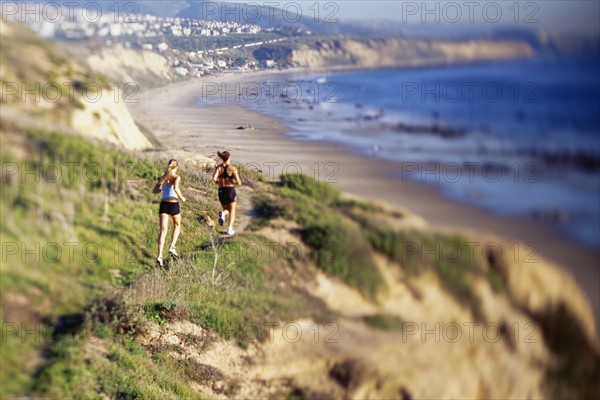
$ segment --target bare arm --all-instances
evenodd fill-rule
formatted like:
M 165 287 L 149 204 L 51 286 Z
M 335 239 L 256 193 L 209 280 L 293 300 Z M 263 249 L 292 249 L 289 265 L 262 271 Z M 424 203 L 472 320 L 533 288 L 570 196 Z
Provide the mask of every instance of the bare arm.
M 234 176 L 238 185 L 241 186 L 242 186 L 242 181 L 239 175 L 238 170 L 236 167 L 234 171 Z
M 212 179 L 215 184 L 218 184 L 218 177 L 220 168 L 221 167 L 217 166 L 213 175 Z
M 155 186 L 154 186 L 152 191 L 156 194 L 161 192 L 161 188 L 162 186 L 160 178 L 158 179 L 157 180 Z
M 180 190 L 179 185 L 182 177 L 178 176 L 175 181 L 174 188 L 175 193 L 177 194 L 180 199 L 184 202 L 186 201 L 186 199 L 182 194 Z

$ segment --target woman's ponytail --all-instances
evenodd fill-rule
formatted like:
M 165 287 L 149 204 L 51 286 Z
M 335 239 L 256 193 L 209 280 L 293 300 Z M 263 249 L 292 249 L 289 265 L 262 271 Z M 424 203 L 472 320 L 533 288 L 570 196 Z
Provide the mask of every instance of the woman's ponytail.
M 160 185 L 164 184 L 167 179 L 171 174 L 171 173 L 174 169 L 178 168 L 178 163 L 175 159 L 171 159 L 168 163 L 165 172 L 163 176 L 159 181 Z

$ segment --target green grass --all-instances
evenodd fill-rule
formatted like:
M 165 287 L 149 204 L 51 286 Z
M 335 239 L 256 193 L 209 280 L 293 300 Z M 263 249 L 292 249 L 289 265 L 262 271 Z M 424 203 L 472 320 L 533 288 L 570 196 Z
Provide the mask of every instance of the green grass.
M 28 301 L 24 306 L 28 311 L 27 317 L 19 314 L 3 314 L 3 325 L 26 323 L 28 329 L 38 328 L 43 334 L 40 340 L 25 336 L 23 330 L 10 337 L 2 353 L 2 363 L 10 364 L 14 368 L 2 368 L 0 375 L 1 397 L 26 393 L 25 382 L 35 366 L 28 362 L 50 338 L 55 320 L 61 315 L 80 311 L 93 297 L 101 294 L 108 285 L 124 285 L 144 270 L 152 249 L 148 238 L 155 236 L 155 225 L 148 223 L 149 216 L 155 213 L 154 206 L 144 197 L 133 197 L 125 183 L 126 179 L 143 179 L 153 173 L 153 166 L 147 164 L 142 168 L 129 167 L 129 174 L 120 174 L 117 165 L 139 165 L 139 161 L 125 153 L 110 147 L 97 146 L 79 137 L 41 131 L 20 132 L 25 139 L 31 155 L 29 159 L 22 161 L 15 158 L 10 152 L 10 146 L 2 146 L 2 164 L 17 166 L 17 174 L 4 177 L 1 183 L 2 244 L 3 248 L 0 287 L 4 307 L 16 307 L 9 299 L 23 295 Z M 87 180 L 83 172 L 89 164 L 103 168 L 102 178 Z M 112 276 L 111 270 L 120 270 L 120 277 Z
M 303 292 L 288 287 L 282 288 L 281 283 L 292 279 L 285 270 L 287 261 L 282 255 L 270 251 L 268 243 L 255 235 L 239 236 L 235 242 L 226 243 L 219 251 L 219 259 L 216 275 L 222 277 L 214 284 L 212 280 L 212 263 L 215 255 L 211 249 L 200 250 L 171 264 L 169 274 L 150 274 L 140 278 L 138 285 L 147 289 L 131 288 L 136 293 L 143 293 L 142 297 L 134 297 L 134 301 L 143 303 L 147 314 L 154 321 L 162 323 L 168 319 L 169 308 L 179 310 L 171 314 L 185 314 L 186 318 L 206 328 L 216 332 L 225 339 L 233 338 L 242 346 L 246 346 L 250 341 L 266 339 L 269 331 L 269 324 L 290 321 L 303 317 L 311 317 L 320 321 L 331 321 L 334 316 L 321 302 L 309 297 Z M 146 290 L 150 287 L 160 287 L 158 291 Z
M 351 207 L 345 212 L 361 225 L 363 234 L 367 237 L 373 248 L 399 263 L 409 278 L 420 274 L 425 271 L 433 271 L 438 276 L 443 288 L 456 299 L 470 308 L 475 318 L 483 318 L 478 299 L 471 289 L 471 277 L 480 276 L 488 280 L 493 290 L 498 293 L 506 292 L 502 279 L 496 272 L 490 270 L 482 254 L 481 248 L 476 246 L 466 238 L 459 235 L 454 235 L 425 232 L 413 229 L 394 230 L 390 227 L 375 223 L 361 212 L 357 212 Z
M 267 340 L 271 326 L 302 318 L 311 318 L 320 322 L 331 322 L 337 317 L 321 302 L 290 283 L 299 276 L 307 276 L 284 251 L 273 251 L 270 243 L 251 231 L 218 245 L 217 281 L 213 281 L 214 252 L 209 240 L 217 234 L 201 220 L 203 216 L 217 214 L 216 189 L 210 182 L 211 170 L 181 170 L 183 191 L 194 189 L 194 199 L 183 206 L 183 233 L 178 246 L 182 258 L 167 261 L 168 271 L 158 271 L 151 268 L 156 246 L 157 200 L 150 192 L 153 179 L 161 174 L 164 161 L 150 162 L 142 161 L 113 147 L 94 144 L 79 137 L 38 130 L 23 133 L 32 155 L 27 161 L 17 161 L 11 153 L 3 149 L 3 161 L 13 162 L 33 171 L 56 165 L 55 173 L 34 175 L 22 182 L 13 177 L 2 181 L 3 242 L 24 243 L 27 249 L 39 244 L 78 242 L 73 258 L 37 259 L 29 257 L 17 267 L 13 259 L 2 263 L 2 293 L 26 294 L 40 323 L 51 333 L 54 321 L 62 315 L 83 312 L 96 335 L 107 341 L 108 354 L 86 361 L 86 344 L 77 332 L 68 343 L 61 338 L 51 347 L 53 353 L 31 388 L 26 385 L 33 369 L 16 367 L 0 373 L 3 396 L 28 393 L 67 397 L 77 393 L 95 396 L 104 393 L 112 397 L 177 397 L 186 393 L 183 387 L 190 374 L 190 366 L 181 366 L 163 354 L 164 349 L 137 348 L 130 343 L 152 323 L 161 324 L 182 319 L 189 320 L 245 347 L 251 342 Z M 479 271 L 478 263 L 455 265 L 423 259 L 421 254 L 402 252 L 402 244 L 412 241 L 425 242 L 429 245 L 442 240 L 460 243 L 461 238 L 432 236 L 414 232 L 396 232 L 373 225 L 358 216 L 378 210 L 359 202 L 344 200 L 333 187 L 302 175 L 283 175 L 279 184 L 267 185 L 256 171 L 243 170 L 244 183 L 253 187 L 256 217 L 249 227 L 256 230 L 276 217 L 293 220 L 301 227 L 296 233 L 310 249 L 309 257 L 323 271 L 339 278 L 373 300 L 385 284 L 371 256 L 376 250 L 400 262 L 409 274 L 415 274 L 424 268 L 435 270 L 448 290 L 462 301 L 473 302 L 468 286 L 468 274 Z M 17 365 L 34 356 L 44 344 L 11 337 L 1 360 Z M 401 322 L 394 317 L 379 315 L 365 319 L 369 326 L 386 330 L 397 330 Z M 172 384 L 163 380 L 157 362 L 165 363 L 176 376 Z M 83 173 L 88 166 L 99 166 L 103 174 L 93 179 Z M 499 289 L 502 283 L 496 277 L 490 277 Z M 87 254 L 82 251 L 86 245 L 91 249 Z
M 359 226 L 346 219 L 339 212 L 337 203 L 341 200 L 339 193 L 331 186 L 313 179 L 304 175 L 290 174 L 280 176 L 280 182 L 277 193 L 288 201 L 283 205 L 275 205 L 276 208 L 270 211 L 270 215 L 280 215 L 284 207 L 286 217 L 299 223 L 303 228 L 300 232 L 300 236 L 304 242 L 313 249 L 313 255 L 316 265 L 324 271 L 338 277 L 343 281 L 356 288 L 369 298 L 375 298 L 377 293 L 383 286 L 384 282 L 372 258 L 372 247 L 368 240 L 362 233 Z
M 380 330 L 389 331 L 402 331 L 403 327 L 403 321 L 397 317 L 393 316 L 380 314 L 369 316 L 363 318 L 364 322 L 369 326 Z
M 264 239 L 251 234 L 240 235 L 220 248 L 217 269 L 218 282 L 212 282 L 213 250 L 207 245 L 216 233 L 201 220 L 200 216 L 217 214 L 216 188 L 210 182 L 211 171 L 181 169 L 183 190 L 196 196 L 182 207 L 183 233 L 177 248 L 182 256 L 178 261 L 168 260 L 169 271 L 157 271 L 152 268 L 156 244 L 157 198 L 149 192 L 154 178 L 161 174 L 165 159 L 154 162 L 142 161 L 111 146 L 95 144 L 78 137 L 40 130 L 20 132 L 31 156 L 24 160 L 17 159 L 6 145 L 2 149 L 2 162 L 15 164 L 20 169 L 40 173 L 6 177 L 2 181 L 2 242 L 18 244 L 15 254 L 8 255 L 1 265 L 2 277 L 0 287 L 3 296 L 24 295 L 28 300 L 27 309 L 32 311 L 30 325 L 41 324 L 46 334 L 39 341 L 23 340 L 21 335 L 8 336 L 0 358 L 11 366 L 0 371 L 1 397 L 30 394 L 54 397 L 97 397 L 102 394 L 118 398 L 171 398 L 194 397 L 187 387 L 191 367 L 166 356 L 163 349 L 133 347 L 136 336 L 144 333 L 149 323 L 163 324 L 179 319 L 188 319 L 244 347 L 251 341 L 267 339 L 271 326 L 306 317 L 329 323 L 336 317 L 324 304 L 290 285 L 295 273 L 284 253 L 271 251 Z M 83 315 L 86 326 L 92 326 L 94 335 L 103 338 L 107 353 L 90 358 L 85 333 L 54 331 L 55 321 L 68 314 Z M 244 184 L 254 186 L 260 195 L 263 178 L 255 171 L 243 170 Z M 32 382 L 31 377 L 39 366 L 27 362 L 40 355 L 43 346 L 50 346 L 50 358 L 38 360 L 43 367 Z M 44 255 L 23 257 L 24 250 L 37 246 L 51 250 Z M 73 255 L 68 257 L 63 243 L 73 243 Z M 3 328 L 12 322 L 2 312 Z M 102 175 L 85 175 L 86 171 L 100 170 Z M 53 334 L 58 342 L 50 345 Z M 226 389 L 235 392 L 235 385 Z M 15 306 L 3 303 L 3 308 Z
M 32 389 L 32 393 L 52 398 L 98 398 L 102 395 L 112 398 L 143 399 L 161 399 L 202 398 L 192 390 L 184 373 L 186 369 L 181 363 L 169 356 L 158 353 L 154 355 L 131 339 L 121 341 L 91 337 L 71 339 L 65 337 L 52 347 L 52 363 L 39 374 Z

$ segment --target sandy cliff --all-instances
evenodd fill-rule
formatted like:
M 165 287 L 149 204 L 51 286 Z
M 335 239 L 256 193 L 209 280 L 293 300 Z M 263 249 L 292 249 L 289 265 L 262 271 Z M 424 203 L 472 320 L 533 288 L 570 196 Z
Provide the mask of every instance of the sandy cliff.
M 97 51 L 84 55 L 87 65 L 94 71 L 105 75 L 122 84 L 133 83 L 142 88 L 161 86 L 173 81 L 175 78 L 166 58 L 159 54 L 153 51 L 128 49 L 124 48 L 120 45 L 102 48 Z
M 62 129 L 68 128 L 78 133 L 122 146 L 133 151 L 153 148 L 151 143 L 135 124 L 126 106 L 126 99 L 121 90 L 112 85 L 104 76 L 90 72 L 87 68 L 74 60 L 65 49 L 42 40 L 32 32 L 19 24 L 0 22 L 0 35 L 1 56 L 0 63 L 1 99 L 4 112 L 3 118 L 13 115 L 9 111 L 26 114 L 28 118 L 19 120 L 20 125 L 34 125 L 41 120 L 47 129 L 49 121 Z M 134 101 L 134 97 L 128 95 L 129 101 Z
M 500 41 L 474 40 L 461 42 L 397 39 L 367 39 L 363 40 L 349 39 L 343 39 L 335 40 L 318 40 L 314 43 L 298 45 L 290 55 L 289 62 L 300 67 L 314 67 L 353 66 L 358 68 L 393 67 L 415 67 L 429 65 L 448 64 L 466 62 L 500 60 L 533 56 L 533 50 L 530 45 L 524 42 L 512 41 Z

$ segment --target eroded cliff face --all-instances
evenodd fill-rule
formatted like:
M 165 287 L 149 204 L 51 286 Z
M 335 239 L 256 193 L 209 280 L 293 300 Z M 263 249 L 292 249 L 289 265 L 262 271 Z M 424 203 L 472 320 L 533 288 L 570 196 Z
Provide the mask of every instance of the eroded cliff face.
M 0 22 L 2 57 L 0 61 L 1 99 L 4 119 L 19 115 L 19 125 L 35 127 L 41 124 L 47 129 L 55 128 L 76 133 L 122 146 L 130 150 L 145 150 L 153 147 L 151 143 L 135 124 L 126 106 L 126 101 L 135 101 L 129 93 L 126 98 L 120 88 L 112 84 L 102 75 L 94 73 L 76 61 L 66 49 L 45 41 L 24 27 L 14 23 Z
M 113 92 L 111 96 L 103 96 L 97 101 L 89 101 L 83 102 L 83 107 L 74 109 L 70 114 L 69 126 L 87 136 L 112 143 L 123 147 L 130 150 L 144 150 L 153 148 L 151 143 L 140 130 L 134 121 L 125 104 L 123 95 L 119 92 Z
M 300 44 L 292 53 L 289 60 L 292 64 L 300 67 L 317 68 L 341 66 L 361 68 L 390 67 L 412 67 L 449 64 L 467 62 L 501 60 L 527 57 L 531 57 L 534 51 L 530 45 L 524 42 L 512 41 L 500 41 L 474 40 L 462 42 L 398 39 L 369 39 L 365 40 L 347 39 L 332 40 L 326 39 L 310 44 Z
M 84 56 L 86 63 L 93 71 L 103 74 L 124 85 L 136 85 L 140 88 L 156 87 L 170 83 L 175 79 L 170 67 L 167 59 L 158 53 L 151 51 L 127 49 L 119 45 L 102 48 Z

